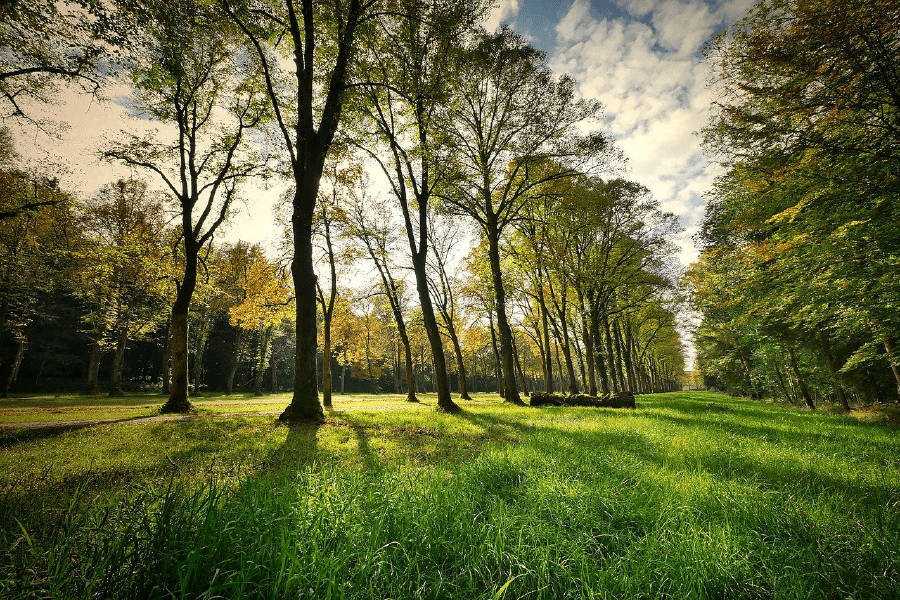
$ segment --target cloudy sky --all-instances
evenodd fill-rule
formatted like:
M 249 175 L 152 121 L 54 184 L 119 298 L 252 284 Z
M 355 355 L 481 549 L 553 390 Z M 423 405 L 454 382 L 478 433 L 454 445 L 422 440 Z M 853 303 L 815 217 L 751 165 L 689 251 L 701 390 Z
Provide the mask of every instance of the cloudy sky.
M 698 54 L 706 39 L 743 16 L 754 0 L 501 0 L 487 24 L 491 30 L 506 23 L 546 54 L 552 69 L 575 77 L 582 95 L 600 100 L 605 105 L 606 126 L 629 161 L 627 176 L 646 185 L 665 209 L 679 215 L 685 230 L 680 239 L 682 264 L 695 260 L 697 253 L 691 241 L 704 211 L 702 195 L 717 172 L 701 155 L 697 133 L 706 121 L 710 95 L 706 87 L 707 71 Z M 103 139 L 125 126 L 140 127 L 140 123 L 123 123 L 123 109 L 115 102 L 97 104 L 87 94 L 67 93 L 68 102 L 53 107 L 54 117 L 71 125 L 61 141 L 33 131 L 20 132 L 18 143 L 20 152 L 54 173 L 60 163 L 70 171 L 64 182 L 79 190 L 82 196 L 92 195 L 98 187 L 128 173 L 119 167 L 95 160 Z M 235 218 L 226 239 L 242 238 L 252 242 L 269 240 L 279 236 L 270 210 L 281 189 L 253 190 Z
M 718 171 L 701 154 L 697 133 L 706 122 L 711 96 L 706 87 L 707 70 L 699 55 L 705 41 L 743 16 L 755 0 L 581 0 L 557 2 L 549 0 L 501 0 L 488 25 L 493 28 L 506 23 L 545 53 L 553 70 L 574 76 L 582 96 L 599 99 L 604 105 L 608 129 L 628 159 L 628 177 L 647 186 L 665 210 L 678 214 L 685 229 L 680 241 L 682 263 L 686 265 L 698 256 L 691 240 L 703 215 L 703 195 Z

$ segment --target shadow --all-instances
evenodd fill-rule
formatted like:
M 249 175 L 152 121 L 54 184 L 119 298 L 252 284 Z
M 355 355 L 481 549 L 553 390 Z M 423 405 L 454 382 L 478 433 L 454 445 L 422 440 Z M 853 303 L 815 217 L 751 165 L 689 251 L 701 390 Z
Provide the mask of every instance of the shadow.
M 115 419 L 105 419 L 92 421 L 52 422 L 31 425 L 24 427 L 18 427 L 14 424 L 6 424 L 0 427 L 0 449 L 12 447 L 22 443 L 55 437 L 65 433 L 102 425 L 144 421 L 155 417 L 158 415 L 143 415 L 134 417 L 127 417 Z
M 338 428 L 344 426 L 348 428 L 352 431 L 355 438 L 364 467 L 368 471 L 378 470 L 381 466 L 372 449 L 369 437 L 367 430 L 377 428 L 377 426 L 372 425 L 361 422 L 352 415 L 347 413 L 343 413 L 339 421 L 331 421 L 328 423 Z
M 330 457 L 321 452 L 317 445 L 317 436 L 320 428 L 328 426 L 317 423 L 291 423 L 277 422 L 273 425 L 276 430 L 286 429 L 287 434 L 282 444 L 265 456 L 259 464 L 258 476 L 262 477 L 294 474 L 319 461 Z

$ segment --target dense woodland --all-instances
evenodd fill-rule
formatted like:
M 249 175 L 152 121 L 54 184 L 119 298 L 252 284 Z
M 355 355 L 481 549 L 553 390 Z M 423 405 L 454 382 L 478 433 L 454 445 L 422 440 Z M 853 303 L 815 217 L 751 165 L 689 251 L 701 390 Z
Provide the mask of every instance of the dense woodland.
M 726 167 L 711 193 L 700 238 L 705 250 L 686 278 L 702 320 L 696 339 L 700 366 L 709 385 L 737 394 L 779 397 L 810 408 L 828 400 L 850 408 L 853 402 L 896 401 L 900 392 L 900 373 L 896 346 L 900 325 L 900 95 L 900 4 L 894 0 L 763 0 L 746 17 L 707 46 L 707 57 L 713 67 L 717 100 L 703 138 L 708 149 Z
M 598 393 L 629 390 L 635 393 L 675 389 L 683 367 L 682 347 L 675 326 L 681 298 L 671 238 L 680 226 L 642 186 L 624 178 L 620 153 L 600 127 L 601 106 L 576 97 L 574 80 L 551 73 L 543 55 L 506 28 L 492 35 L 479 27 L 489 4 L 459 0 L 350 0 L 346 2 L 83 2 L 4 3 L 0 9 L 0 107 L 7 122 L 52 131 L 35 106 L 56 102 L 61 84 L 101 98 L 110 85 L 130 84 L 129 108 L 153 128 L 122 132 L 102 149 L 103 158 L 132 168 L 133 177 L 110 182 L 99 191 L 63 188 L 55 175 L 22 167 L 10 127 L 0 129 L 0 372 L 3 392 L 74 389 L 116 395 L 132 390 L 161 390 L 170 395 L 164 410 L 189 410 L 189 396 L 208 390 L 294 391 L 285 419 L 320 419 L 333 394 L 349 391 L 436 393 L 442 410 L 458 410 L 450 395 L 497 390 L 511 403 L 533 390 Z M 267 246 L 216 241 L 236 202 L 257 186 L 284 181 L 292 184 L 277 212 L 285 237 Z

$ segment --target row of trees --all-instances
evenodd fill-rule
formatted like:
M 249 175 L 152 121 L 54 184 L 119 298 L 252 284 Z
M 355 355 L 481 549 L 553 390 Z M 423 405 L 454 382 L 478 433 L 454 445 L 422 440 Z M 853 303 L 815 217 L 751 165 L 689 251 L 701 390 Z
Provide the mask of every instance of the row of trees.
M 853 400 L 896 399 L 900 386 L 896 342 L 900 329 L 900 288 L 897 267 L 900 256 L 900 111 L 900 38 L 897 33 L 900 5 L 894 0 L 763 0 L 744 19 L 708 47 L 707 56 L 715 70 L 719 96 L 704 135 L 708 150 L 720 157 L 727 170 L 711 194 L 700 239 L 706 248 L 687 276 L 702 320 L 696 339 L 700 364 L 709 384 L 740 394 L 781 396 L 814 409 L 817 402 L 831 398 L 848 409 Z
M 176 283 L 169 324 L 172 371 L 168 411 L 188 410 L 189 320 L 200 286 L 208 284 L 209 246 L 248 178 L 286 176 L 291 182 L 288 249 L 295 335 L 294 395 L 284 419 L 322 419 L 317 370 L 317 312 L 321 309 L 324 356 L 333 355 L 332 329 L 339 304 L 338 264 L 352 248 L 373 260 L 403 350 L 409 398 L 415 395 L 404 291 L 415 281 L 421 325 L 427 336 L 439 407 L 453 412 L 443 338 L 452 344 L 461 383 L 466 369 L 456 321 L 466 318 L 458 303 L 459 283 L 452 278 L 452 249 L 435 223 L 449 215 L 475 224 L 477 246 L 469 261 L 473 294 L 490 333 L 503 397 L 518 404 L 525 377 L 515 329 L 519 324 L 541 356 L 542 379 L 551 387 L 553 347 L 562 349 L 569 390 L 578 388 L 575 364 L 579 365 L 584 390 L 652 389 L 670 386 L 681 367 L 680 349 L 673 326 L 674 294 L 667 238 L 676 226 L 640 186 L 618 179 L 604 181 L 597 176 L 617 164 L 618 153 L 598 129 L 600 105 L 576 98 L 572 79 L 553 76 L 541 55 L 508 29 L 493 35 L 478 29 L 489 3 L 426 0 L 274 1 L 264 6 L 234 2 L 133 3 L 123 0 L 112 14 L 89 12 L 97 51 L 113 46 L 124 58 L 113 63 L 134 85 L 133 111 L 162 127 L 144 135 L 125 133 L 107 147 L 104 156 L 150 173 L 162 183 L 179 222 L 171 240 L 181 265 L 167 276 Z M 382 172 L 392 192 L 379 208 L 346 199 L 364 192 L 352 166 L 366 162 Z M 96 316 L 95 340 L 107 326 L 118 332 L 123 347 L 145 319 L 134 315 L 131 332 Z M 330 403 L 331 360 L 324 360 L 324 402 Z M 324 261 L 317 276 L 317 239 L 322 239 Z M 125 27 L 137 32 L 124 43 L 115 33 Z M 39 71 L 47 59 L 28 55 Z M 391 245 L 398 236 L 406 242 L 403 252 Z M 162 241 L 163 231 L 148 232 L 147 237 Z M 149 271 L 138 276 L 141 281 L 157 280 Z M 62 73 L 80 80 L 85 71 Z M 122 181 L 118 193 L 136 184 Z

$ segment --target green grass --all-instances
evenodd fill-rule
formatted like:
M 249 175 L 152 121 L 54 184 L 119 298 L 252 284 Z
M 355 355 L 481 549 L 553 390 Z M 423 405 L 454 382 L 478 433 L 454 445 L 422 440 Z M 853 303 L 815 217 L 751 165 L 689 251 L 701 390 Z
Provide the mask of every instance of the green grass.
M 275 425 L 271 417 L 239 417 L 153 423 L 118 423 L 6 442 L 0 455 L 0 597 L 452 598 L 900 598 L 900 441 L 897 430 L 843 416 L 810 413 L 701 392 L 639 396 L 637 410 L 510 407 L 484 396 L 459 416 L 442 415 L 427 405 L 409 405 L 397 410 L 359 410 L 330 413 L 327 425 L 289 428 Z M 392 398 L 356 399 L 361 409 L 400 404 Z
M 24 395 L 0 400 L 0 425 L 9 423 L 44 422 L 62 423 L 90 419 L 94 420 L 139 418 L 156 415 L 167 397 L 157 393 L 134 393 L 123 397 L 89 396 L 74 394 L 46 395 Z M 290 403 L 291 393 L 285 393 L 256 396 L 247 392 L 230 394 L 210 393 L 190 398 L 197 414 L 247 413 L 252 412 L 280 412 Z M 334 394 L 333 405 L 336 410 L 355 409 L 364 406 L 389 406 L 394 407 L 408 405 L 405 394 L 382 394 L 378 395 L 360 394 Z M 496 394 L 474 394 L 473 403 L 496 400 Z M 436 403 L 436 394 L 418 394 L 424 406 Z M 460 402 L 465 405 L 471 402 Z

